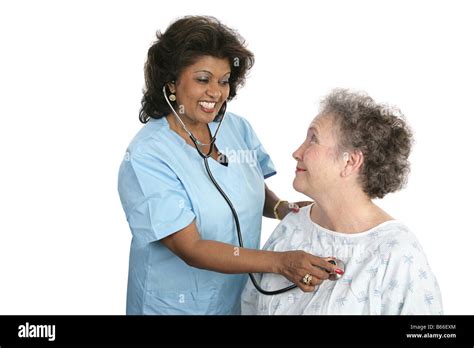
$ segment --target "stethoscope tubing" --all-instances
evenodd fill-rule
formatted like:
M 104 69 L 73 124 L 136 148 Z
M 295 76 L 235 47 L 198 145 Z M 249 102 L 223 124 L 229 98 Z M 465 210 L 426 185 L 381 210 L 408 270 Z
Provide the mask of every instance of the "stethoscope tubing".
M 210 169 L 208 160 L 211 155 L 215 145 L 216 138 L 222 123 L 225 117 L 225 113 L 226 103 L 224 106 L 223 114 L 215 133 L 211 139 L 209 151 L 205 154 L 200 150 L 199 145 L 203 145 L 195 137 L 187 128 L 172 106 L 166 94 L 166 90 L 164 85 L 163 90 L 164 96 L 172 112 L 182 126 L 184 130 L 188 135 L 193 143 L 197 151 L 204 161 L 206 171 L 211 181 L 228 205 L 231 211 L 237 231 L 237 235 L 240 248 L 244 248 L 243 240 L 238 215 L 231 201 L 215 179 Z M 270 291 L 262 289 L 259 285 L 252 273 L 248 273 L 252 283 L 259 292 L 265 295 L 277 295 L 291 290 L 297 287 L 295 284 L 289 286 L 278 290 Z

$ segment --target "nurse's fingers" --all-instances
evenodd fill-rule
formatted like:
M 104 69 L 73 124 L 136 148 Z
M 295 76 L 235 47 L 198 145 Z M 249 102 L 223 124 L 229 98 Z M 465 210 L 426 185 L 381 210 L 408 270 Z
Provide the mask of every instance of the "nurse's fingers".
M 307 292 L 312 292 L 316 291 L 319 286 L 320 285 L 307 285 L 302 282 L 303 281 L 298 281 L 300 282 L 295 283 L 302 291 Z
M 311 262 L 312 265 L 324 270 L 329 273 L 344 273 L 343 270 L 339 269 L 336 265 L 328 261 L 333 259 L 331 258 L 321 258 L 313 255 Z
M 302 208 L 306 206 L 310 205 L 314 203 L 313 201 L 300 201 L 292 203 L 296 205 L 300 208 Z
M 317 285 L 328 279 L 330 274 L 324 270 L 318 267 L 313 267 L 308 269 L 307 268 L 307 273 L 304 274 L 303 277 L 307 274 L 310 274 L 312 278 L 312 283 L 313 285 Z
M 306 273 L 304 276 L 300 277 L 300 280 L 297 285 L 301 288 L 300 289 L 306 292 L 311 292 L 316 291 L 325 279 L 318 278 L 318 276 L 310 273 Z M 329 275 L 328 274 L 322 270 L 318 270 L 319 272 L 323 272 L 325 277 Z

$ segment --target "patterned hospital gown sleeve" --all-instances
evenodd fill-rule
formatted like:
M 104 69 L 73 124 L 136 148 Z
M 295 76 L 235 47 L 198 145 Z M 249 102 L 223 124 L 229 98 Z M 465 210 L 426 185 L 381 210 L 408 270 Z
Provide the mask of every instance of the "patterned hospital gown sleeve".
M 382 298 L 381 307 L 381 314 L 434 315 L 443 314 L 441 294 L 437 281 L 417 240 L 411 233 L 402 234 L 398 237 L 392 238 L 386 242 L 382 248 L 383 257 L 388 261 L 385 271 L 382 276 L 381 291 Z

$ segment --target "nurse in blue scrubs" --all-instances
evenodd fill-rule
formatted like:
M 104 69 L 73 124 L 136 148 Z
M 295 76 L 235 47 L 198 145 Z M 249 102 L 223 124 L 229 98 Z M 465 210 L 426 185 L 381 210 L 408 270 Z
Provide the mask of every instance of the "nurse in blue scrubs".
M 169 107 L 163 94 L 163 86 L 172 105 L 188 129 L 202 143 L 201 150 L 207 154 L 211 137 L 215 131 L 225 103 L 235 97 L 237 88 L 243 84 L 246 74 L 253 64 L 253 54 L 245 48 L 242 38 L 235 32 L 212 17 L 192 16 L 177 20 L 162 34 L 157 34 L 157 41 L 150 47 L 145 68 L 145 86 L 140 119 L 145 125 L 132 140 L 120 168 L 118 187 L 121 201 L 133 236 L 130 251 L 127 303 L 127 314 L 240 314 L 240 297 L 249 273 L 268 272 L 281 274 L 296 284 L 304 292 L 314 291 L 315 287 L 328 277 L 326 270 L 333 271 L 334 266 L 322 259 L 302 251 L 275 252 L 258 250 L 262 216 L 282 218 L 291 211 L 287 202 L 283 202 L 265 185 L 264 179 L 276 174 L 274 165 L 247 120 L 230 112 L 226 113 L 209 164 L 216 179 L 231 200 L 239 216 L 245 248 L 239 248 L 236 230 L 230 209 L 208 177 L 202 160 L 189 137 Z M 303 284 L 302 279 L 308 273 L 313 276 L 311 284 Z

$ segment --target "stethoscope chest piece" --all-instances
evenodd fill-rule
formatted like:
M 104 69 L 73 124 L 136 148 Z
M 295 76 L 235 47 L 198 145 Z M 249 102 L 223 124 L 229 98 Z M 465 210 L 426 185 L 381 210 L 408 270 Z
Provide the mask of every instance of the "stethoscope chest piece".
M 333 258 L 332 258 L 328 260 L 328 262 L 336 266 L 340 269 L 344 271 L 345 271 L 345 265 L 341 260 Z M 329 278 L 329 280 L 335 281 L 340 279 L 343 276 L 340 274 L 334 273 L 330 273 Z

